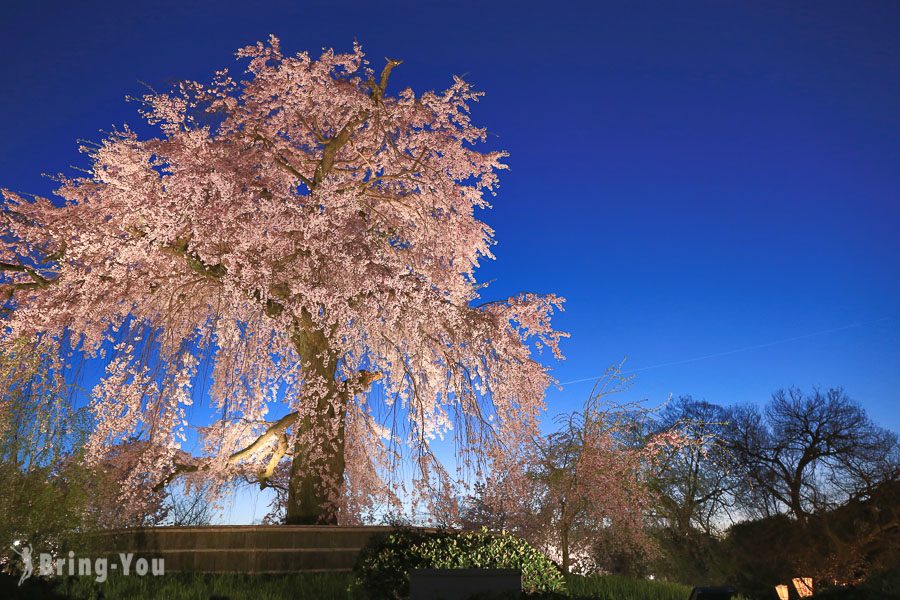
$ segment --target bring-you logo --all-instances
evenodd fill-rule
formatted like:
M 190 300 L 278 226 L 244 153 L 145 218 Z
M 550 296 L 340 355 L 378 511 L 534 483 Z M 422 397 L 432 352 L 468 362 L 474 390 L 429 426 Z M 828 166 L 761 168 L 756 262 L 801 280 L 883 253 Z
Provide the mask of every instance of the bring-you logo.
M 19 586 L 34 574 L 36 565 L 38 575 L 45 577 L 80 576 L 92 576 L 97 583 L 104 583 L 111 572 L 118 572 L 125 576 L 160 576 L 165 574 L 164 558 L 155 558 L 135 557 L 134 553 L 120 553 L 113 557 L 77 557 L 74 551 L 69 551 L 66 556 L 61 557 L 51 553 L 41 553 L 35 557 L 33 547 L 16 539 L 10 547 L 19 557 L 22 562 L 22 570 L 19 582 Z

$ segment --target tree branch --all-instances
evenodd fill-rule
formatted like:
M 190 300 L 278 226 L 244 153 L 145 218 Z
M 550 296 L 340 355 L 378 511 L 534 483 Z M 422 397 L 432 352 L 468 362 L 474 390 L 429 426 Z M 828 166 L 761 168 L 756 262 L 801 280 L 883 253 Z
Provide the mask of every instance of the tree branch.
M 241 450 L 232 454 L 227 461 L 227 465 L 233 465 L 245 459 L 250 457 L 260 451 L 276 437 L 281 435 L 292 425 L 298 420 L 299 416 L 298 412 L 292 412 L 275 422 L 252 443 L 248 446 Z
M 385 93 L 389 77 L 393 69 L 403 63 L 399 60 L 386 58 L 386 64 L 381 73 L 378 85 L 373 82 L 371 83 L 372 87 L 372 99 L 377 105 L 381 105 L 384 93 Z
M 18 287 L 38 287 L 43 288 L 54 282 L 55 279 L 46 278 L 30 267 L 23 265 L 8 263 L 0 263 L 0 271 L 5 271 L 20 272 L 28 274 L 33 281 L 34 285 L 20 284 L 8 284 Z

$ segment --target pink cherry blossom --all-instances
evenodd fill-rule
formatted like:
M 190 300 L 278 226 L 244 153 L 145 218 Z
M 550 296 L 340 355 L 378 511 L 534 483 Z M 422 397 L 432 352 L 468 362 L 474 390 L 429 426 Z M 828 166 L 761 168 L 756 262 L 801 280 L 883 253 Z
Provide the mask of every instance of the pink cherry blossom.
M 25 197 L 4 189 L 0 285 L 7 309 L 2 344 L 40 336 L 47 353 L 62 353 L 70 344 L 82 355 L 105 360 L 106 374 L 90 394 L 95 426 L 88 448 L 89 460 L 100 461 L 126 440 L 141 440 L 140 457 L 129 456 L 143 485 L 162 486 L 181 474 L 222 482 L 244 477 L 285 489 L 288 520 L 344 520 L 398 491 L 386 483 L 399 447 L 415 458 L 420 481 L 450 478 L 429 456 L 433 438 L 454 431 L 462 456 L 484 454 L 494 440 L 534 431 L 550 376 L 533 351 L 547 347 L 558 358 L 561 334 L 550 327 L 550 314 L 563 305 L 561 297 L 530 294 L 482 303 L 475 273 L 480 261 L 492 258 L 493 230 L 478 218 L 497 188 L 505 152 L 479 150 L 487 131 L 471 123 L 469 110 L 481 95 L 459 77 L 443 92 L 387 91 L 397 60 L 373 71 L 359 45 L 348 53 L 283 55 L 277 38 L 238 51 L 248 68 L 240 80 L 221 69 L 210 84 L 184 82 L 168 93 L 150 93 L 140 99 L 142 115 L 160 130 L 159 137 L 143 139 L 126 127 L 83 149 L 92 161 L 88 176 L 59 178 L 58 200 Z M 187 423 L 187 408 L 202 380 L 215 416 L 212 422 Z M 182 449 L 189 426 L 200 434 L 202 449 L 186 459 Z M 366 393 L 377 380 L 386 401 L 372 407 Z

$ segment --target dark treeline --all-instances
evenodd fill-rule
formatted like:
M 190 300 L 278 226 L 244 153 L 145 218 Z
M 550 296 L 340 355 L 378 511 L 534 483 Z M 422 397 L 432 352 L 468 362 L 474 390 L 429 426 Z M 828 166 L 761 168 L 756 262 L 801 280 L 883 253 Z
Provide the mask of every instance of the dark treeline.
M 884 576 L 900 566 L 900 461 L 897 435 L 874 424 L 863 409 L 840 389 L 802 391 L 794 388 L 777 391 L 763 407 L 725 407 L 686 396 L 667 404 L 652 425 L 658 431 L 679 429 L 690 443 L 672 452 L 653 479 L 658 499 L 654 521 L 661 552 L 656 561 L 633 565 L 633 569 L 653 570 L 670 579 L 693 583 L 734 583 L 746 591 L 772 592 L 773 586 L 799 576 L 810 577 L 826 585 L 855 585 L 871 577 Z

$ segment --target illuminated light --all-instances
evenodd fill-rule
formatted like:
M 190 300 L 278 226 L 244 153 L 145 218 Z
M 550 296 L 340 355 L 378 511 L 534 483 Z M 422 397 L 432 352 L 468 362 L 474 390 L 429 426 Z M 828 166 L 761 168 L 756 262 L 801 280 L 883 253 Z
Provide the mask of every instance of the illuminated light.
M 787 585 L 783 584 L 775 586 L 776 591 L 780 600 L 789 600 L 789 589 Z
M 797 592 L 798 596 L 802 598 L 813 596 L 813 583 L 812 578 L 806 577 L 804 578 L 793 578 L 792 581 L 793 585 Z

